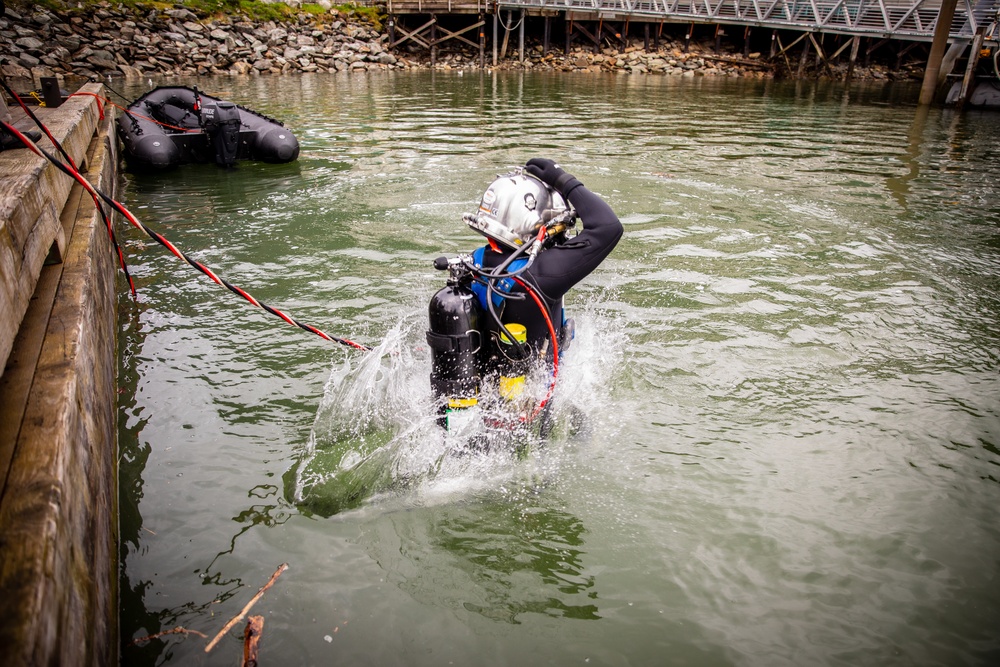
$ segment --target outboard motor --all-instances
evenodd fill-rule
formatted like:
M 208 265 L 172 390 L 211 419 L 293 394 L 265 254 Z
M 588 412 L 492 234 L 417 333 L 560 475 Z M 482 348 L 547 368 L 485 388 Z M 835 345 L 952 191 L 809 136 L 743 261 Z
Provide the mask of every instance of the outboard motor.
M 479 357 L 482 345 L 482 310 L 477 298 L 470 288 L 471 276 L 460 258 L 450 260 L 442 256 L 433 263 L 436 269 L 449 271 L 448 284 L 434 295 L 429 304 L 429 329 L 425 335 L 432 352 L 431 388 L 440 403 L 438 424 L 450 431 L 458 429 L 469 417 L 469 408 L 477 405 L 480 384 Z
M 215 161 L 219 166 L 230 167 L 235 163 L 237 156 L 241 123 L 239 110 L 235 103 L 224 101 L 206 103 L 201 109 L 202 126 L 211 138 L 215 153 Z

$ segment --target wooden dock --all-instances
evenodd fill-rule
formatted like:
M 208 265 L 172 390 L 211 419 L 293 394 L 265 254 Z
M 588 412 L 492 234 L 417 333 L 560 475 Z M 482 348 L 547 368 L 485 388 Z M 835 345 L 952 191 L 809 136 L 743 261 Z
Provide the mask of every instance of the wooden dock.
M 554 29 L 564 31 L 564 53 L 568 55 L 574 42 L 588 46 L 598 53 L 606 47 L 625 51 L 631 38 L 641 37 L 644 49 L 657 49 L 665 27 L 672 24 L 684 30 L 685 49 L 692 38 L 696 25 L 713 31 L 717 49 L 726 30 L 736 28 L 732 35 L 742 34 L 744 55 L 749 54 L 751 34 L 765 30 L 770 40 L 770 58 L 784 57 L 790 68 L 789 50 L 801 44 L 798 58 L 803 64 L 813 49 L 818 61 L 827 65 L 849 52 L 851 71 L 860 52 L 867 61 L 876 50 L 893 45 L 897 60 L 916 48 L 927 51 L 943 16 L 942 30 L 951 48 L 945 60 L 945 75 L 974 40 L 998 49 L 1000 0 L 775 0 L 764 3 L 753 0 L 558 0 L 496 0 L 492 3 L 449 0 L 387 0 L 391 49 L 419 47 L 429 52 L 434 65 L 438 49 L 448 44 L 478 48 L 480 67 L 486 67 L 487 32 L 492 32 L 492 64 L 496 67 L 514 33 L 520 60 L 524 61 L 526 24 L 542 34 L 542 52 L 549 53 Z M 928 69 L 941 67 L 940 54 L 930 57 Z M 824 44 L 825 34 L 833 38 Z
M 0 362 L 0 475 L 0 651 L 4 665 L 108 665 L 117 663 L 117 424 L 116 265 L 108 232 L 91 198 L 79 184 L 27 149 L 0 151 Z M 113 197 L 117 178 L 116 138 L 96 96 L 103 93 L 101 84 L 89 84 L 58 107 L 36 111 L 92 184 Z M 18 129 L 32 129 L 31 123 L 17 117 L 21 112 L 12 110 Z M 50 152 L 55 150 L 45 138 L 38 144 Z
M 436 63 L 437 53 L 442 44 L 452 41 L 470 46 L 478 50 L 480 67 L 485 67 L 485 17 L 493 5 L 483 0 L 388 0 L 386 10 L 388 14 L 389 48 L 394 50 L 407 46 L 416 46 L 425 50 L 430 54 L 432 65 Z M 449 16 L 448 25 L 442 25 L 441 16 Z

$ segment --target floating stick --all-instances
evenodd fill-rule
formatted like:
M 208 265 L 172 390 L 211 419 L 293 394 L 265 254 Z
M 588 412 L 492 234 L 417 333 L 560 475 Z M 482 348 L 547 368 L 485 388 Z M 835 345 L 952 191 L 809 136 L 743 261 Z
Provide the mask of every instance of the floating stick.
M 222 637 L 235 625 L 244 618 L 249 611 L 284 571 L 288 569 L 287 563 L 283 563 L 277 569 L 268 581 L 247 604 L 236 617 L 230 620 L 205 648 L 206 653 L 210 652 Z

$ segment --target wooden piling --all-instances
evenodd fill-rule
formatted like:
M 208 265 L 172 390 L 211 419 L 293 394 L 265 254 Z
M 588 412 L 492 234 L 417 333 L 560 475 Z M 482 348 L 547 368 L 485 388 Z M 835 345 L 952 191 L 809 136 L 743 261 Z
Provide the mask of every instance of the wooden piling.
M 951 25 L 958 0 L 942 0 L 941 8 L 938 17 L 931 48 L 918 100 L 921 105 L 932 103 L 934 99 L 939 83 L 939 77 L 942 62 L 949 37 Z
M 966 68 L 958 97 L 954 103 L 955 107 L 960 109 L 964 107 L 971 93 L 974 83 L 976 71 L 985 34 L 985 26 L 980 26 L 977 31 L 971 43 Z

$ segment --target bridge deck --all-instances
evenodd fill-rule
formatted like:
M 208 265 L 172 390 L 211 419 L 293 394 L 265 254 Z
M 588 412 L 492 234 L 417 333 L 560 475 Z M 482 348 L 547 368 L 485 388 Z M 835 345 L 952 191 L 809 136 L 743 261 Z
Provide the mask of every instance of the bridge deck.
M 484 14 L 507 10 L 524 10 L 531 14 L 568 15 L 584 20 L 625 20 L 663 22 L 727 24 L 868 37 L 901 39 L 915 41 L 931 41 L 943 0 L 497 0 L 495 4 L 484 0 L 389 0 L 387 6 L 389 14 Z M 952 38 L 970 38 L 978 28 L 993 26 L 988 32 L 995 32 L 1000 0 L 958 0 L 950 32 Z
M 391 15 L 422 14 L 481 14 L 491 13 L 492 4 L 484 0 L 388 0 L 386 4 L 387 12 Z

